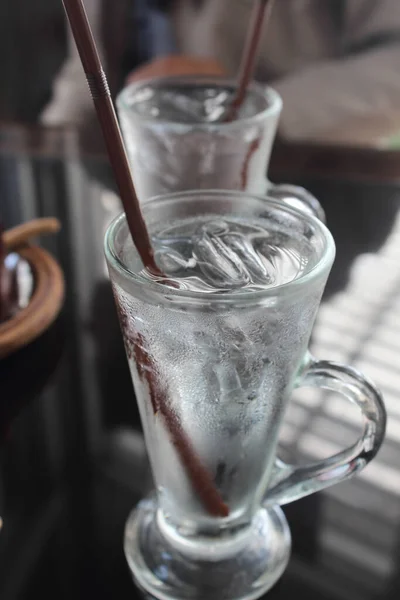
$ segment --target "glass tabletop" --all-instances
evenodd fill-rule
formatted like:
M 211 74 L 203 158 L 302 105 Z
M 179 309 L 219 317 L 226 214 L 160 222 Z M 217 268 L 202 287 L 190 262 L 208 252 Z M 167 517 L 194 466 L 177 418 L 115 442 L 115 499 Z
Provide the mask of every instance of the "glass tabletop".
M 62 221 L 62 231 L 56 237 L 43 239 L 41 244 L 61 262 L 66 282 L 66 296 L 62 312 L 50 329 L 32 344 L 0 362 L 0 574 L 0 597 L 4 600 L 30 600 L 37 597 L 66 599 L 140 598 L 125 562 L 122 544 L 124 525 L 130 510 L 152 486 L 139 420 L 103 255 L 102 240 L 108 223 L 121 209 L 109 167 L 100 147 L 87 148 L 73 130 L 46 132 L 4 126 L 0 128 L 0 215 L 6 227 L 39 216 L 56 216 Z M 312 350 L 317 357 L 343 361 L 360 368 L 380 386 L 384 394 L 389 417 L 386 441 L 376 460 L 355 479 L 285 507 L 293 537 L 293 553 L 287 572 L 268 596 L 359 600 L 399 598 L 400 591 L 400 294 L 400 159 L 384 153 L 303 147 L 276 150 L 273 173 L 278 180 L 302 184 L 319 196 L 338 246 L 337 259 L 313 333 Z M 337 397 L 309 390 L 295 394 L 281 431 L 280 454 L 294 462 L 310 461 L 336 452 L 358 436 L 359 418 Z

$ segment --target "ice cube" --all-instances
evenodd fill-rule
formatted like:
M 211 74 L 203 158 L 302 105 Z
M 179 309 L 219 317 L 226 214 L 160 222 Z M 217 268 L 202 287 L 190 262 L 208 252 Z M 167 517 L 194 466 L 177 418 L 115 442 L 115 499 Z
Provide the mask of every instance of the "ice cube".
M 156 249 L 155 256 L 156 260 L 162 272 L 166 273 L 171 274 L 177 273 L 183 269 L 190 269 L 196 267 L 196 262 L 194 258 L 187 259 L 180 253 L 176 250 L 171 248 L 166 247 L 162 247 Z
M 271 277 L 264 263 L 255 250 L 250 240 L 242 235 L 233 232 L 223 236 L 223 240 L 226 246 L 232 249 L 242 261 L 245 266 L 252 276 L 252 279 L 264 283 L 271 283 Z
M 217 378 L 219 385 L 219 400 L 222 402 L 230 402 L 234 400 L 240 400 L 243 394 L 239 375 L 234 364 L 229 362 L 224 363 L 218 362 L 213 367 L 213 371 Z
M 229 108 L 230 104 L 229 100 L 231 95 L 228 91 L 224 90 L 217 94 L 217 95 L 207 99 L 204 102 L 204 107 L 206 115 L 205 120 L 210 123 L 223 121 L 223 119 L 227 113 Z
M 230 287 L 242 287 L 246 285 L 250 282 L 250 276 L 243 262 L 240 258 L 229 246 L 225 244 L 222 238 L 215 234 L 204 230 L 198 235 L 194 242 L 193 253 L 204 276 L 207 278 L 208 282 L 214 284 L 217 288 Z
M 192 96 L 175 91 L 171 92 L 165 91 L 160 98 L 162 105 L 160 111 L 165 119 L 166 117 L 184 122 L 200 121 L 204 119 L 204 103 Z

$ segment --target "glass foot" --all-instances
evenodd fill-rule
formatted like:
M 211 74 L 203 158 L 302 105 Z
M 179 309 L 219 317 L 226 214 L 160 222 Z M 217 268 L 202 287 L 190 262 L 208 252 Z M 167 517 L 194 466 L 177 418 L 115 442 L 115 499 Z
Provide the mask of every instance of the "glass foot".
M 142 501 L 131 514 L 126 524 L 124 545 L 126 557 L 134 578 L 139 587 L 152 596 L 160 600 L 250 600 L 260 597 L 273 586 L 285 570 L 289 559 L 291 543 L 289 527 L 282 511 L 278 506 L 260 509 L 253 521 L 250 533 L 246 538 L 245 544 L 241 544 L 238 552 L 222 559 L 210 560 L 196 558 L 192 552 L 184 554 L 161 533 L 157 519 L 157 503 L 153 497 Z M 212 551 L 212 545 L 210 541 L 210 556 Z

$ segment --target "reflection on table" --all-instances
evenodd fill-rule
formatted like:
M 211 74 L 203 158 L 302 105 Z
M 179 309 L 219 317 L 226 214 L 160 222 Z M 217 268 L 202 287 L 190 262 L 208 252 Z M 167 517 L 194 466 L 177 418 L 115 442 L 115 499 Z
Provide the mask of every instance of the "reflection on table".
M 67 296 L 62 318 L 56 325 L 49 344 L 26 349 L 27 363 L 39 376 L 43 365 L 47 365 L 35 388 L 30 385 L 26 368 L 0 363 L 0 417 L 7 426 L 0 453 L 0 512 L 4 522 L 0 537 L 0 595 L 2 600 L 44 598 L 138 598 L 123 557 L 122 540 L 124 523 L 131 508 L 152 485 L 132 389 L 102 252 L 102 238 L 108 222 L 121 210 L 108 165 L 101 153 L 83 146 L 74 130 L 45 132 L 5 126 L 0 129 L 0 212 L 8 225 L 37 216 L 56 216 L 64 223 L 61 236 L 43 243 L 60 260 L 67 278 Z M 386 442 L 376 460 L 358 478 L 286 507 L 294 541 L 294 553 L 286 575 L 269 596 L 289 598 L 303 594 L 308 597 L 344 600 L 393 599 L 400 593 L 400 411 L 398 402 L 400 335 L 400 283 L 398 265 L 400 257 L 400 156 L 396 153 L 303 147 L 277 148 L 271 178 L 304 184 L 321 198 L 338 245 L 338 261 L 313 333 L 312 348 L 317 357 L 345 361 L 363 370 L 377 382 L 385 395 L 389 418 Z M 282 430 L 280 451 L 288 460 L 311 460 L 333 453 L 356 438 L 359 416 L 338 398 L 310 389 L 295 394 Z

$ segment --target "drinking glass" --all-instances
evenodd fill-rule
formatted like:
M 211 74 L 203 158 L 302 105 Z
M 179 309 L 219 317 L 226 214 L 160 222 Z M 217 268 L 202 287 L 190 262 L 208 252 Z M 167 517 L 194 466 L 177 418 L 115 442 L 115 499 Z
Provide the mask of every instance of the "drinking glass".
M 315 197 L 303 188 L 287 184 L 274 185 L 267 178 L 268 165 L 282 107 L 281 97 L 271 88 L 254 82 L 248 87 L 254 110 L 248 115 L 239 118 L 230 123 L 193 121 L 193 116 L 196 112 L 195 95 L 204 90 L 217 90 L 233 94 L 238 82 L 216 77 L 181 76 L 177 77 L 161 77 L 128 85 L 120 94 L 117 100 L 118 113 L 137 192 L 140 200 L 166 193 L 196 189 L 222 189 L 241 190 L 263 195 L 267 190 L 269 196 L 278 198 L 287 197 L 295 204 L 300 199 L 302 208 L 304 204 L 323 221 L 323 211 Z M 160 91 L 168 90 L 179 97 L 178 112 L 173 112 L 165 103 L 159 108 L 153 107 L 144 113 L 137 108 L 145 103 L 154 103 L 153 97 Z M 185 107 L 183 102 L 187 97 L 191 98 Z M 151 115 L 153 110 L 159 111 L 156 117 Z M 182 115 L 178 122 L 177 114 Z
M 124 214 L 114 221 L 106 234 L 105 251 L 156 488 L 155 494 L 141 502 L 128 519 L 125 535 L 125 553 L 132 572 L 139 586 L 158 599 L 237 600 L 259 598 L 283 573 L 290 553 L 290 531 L 280 506 L 349 478 L 367 466 L 382 444 L 385 428 L 385 412 L 380 392 L 361 374 L 350 366 L 314 359 L 307 351 L 311 331 L 335 253 L 333 238 L 322 221 L 275 200 L 243 192 L 199 191 L 160 196 L 143 203 L 143 211 L 151 236 L 164 229 L 165 224 L 205 215 L 221 219 L 227 215 L 236 219 L 255 222 L 288 243 L 295 238 L 310 266 L 289 283 L 256 291 L 198 292 L 178 289 L 143 278 L 141 264 L 130 238 Z M 297 467 L 281 462 L 276 455 L 279 430 L 293 389 L 302 386 L 323 388 L 340 394 L 359 408 L 362 433 L 355 444 L 336 455 L 308 466 Z

